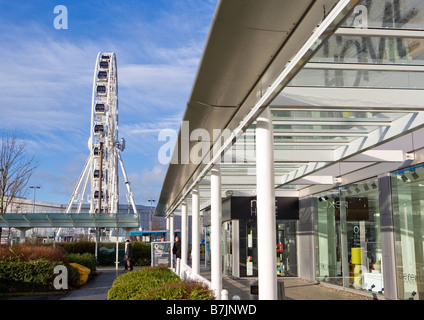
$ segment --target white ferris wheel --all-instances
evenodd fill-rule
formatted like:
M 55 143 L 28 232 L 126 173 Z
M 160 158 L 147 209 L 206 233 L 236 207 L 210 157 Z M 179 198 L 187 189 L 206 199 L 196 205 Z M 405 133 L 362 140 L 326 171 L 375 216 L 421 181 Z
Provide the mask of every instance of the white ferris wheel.
M 131 203 L 134 213 L 137 214 L 130 186 L 120 153 L 125 150 L 125 141 L 123 137 L 119 142 L 118 131 L 118 88 L 117 65 L 115 53 L 108 53 L 100 52 L 97 57 L 94 71 L 91 113 L 91 134 L 88 141 L 88 146 L 90 153 L 66 209 L 66 213 L 80 213 L 86 195 L 90 207 L 89 212 L 93 214 L 100 213 L 118 213 L 119 195 L 118 180 L 118 166 L 121 167 L 127 190 L 127 198 Z

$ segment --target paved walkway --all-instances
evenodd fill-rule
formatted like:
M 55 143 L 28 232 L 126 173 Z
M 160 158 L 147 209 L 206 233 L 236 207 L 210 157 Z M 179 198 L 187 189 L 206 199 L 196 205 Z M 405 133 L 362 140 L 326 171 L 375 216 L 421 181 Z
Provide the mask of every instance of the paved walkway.
M 114 280 L 120 275 L 124 272 L 121 266 L 118 271 L 113 267 L 97 267 L 98 274 L 86 284 L 80 288 L 72 291 L 60 300 L 107 300 L 107 296 L 108 292 L 112 285 Z
M 362 295 L 357 293 L 353 290 L 349 290 L 339 287 L 331 287 L 308 281 L 298 278 L 278 278 L 278 280 L 284 283 L 284 290 L 285 300 L 369 300 L 373 298 L 373 295 Z M 228 296 L 230 301 L 234 296 L 239 296 L 241 300 L 251 300 L 250 289 L 250 284 L 258 278 L 246 278 L 234 279 L 228 276 L 223 276 L 222 284 L 222 288 L 228 290 Z M 201 267 L 201 275 L 210 281 L 210 271 L 206 270 Z
M 326 286 L 296 278 L 281 278 L 278 280 L 284 282 L 285 300 L 362 300 L 371 298 L 347 291 L 345 291 L 338 287 L 330 288 Z M 120 275 L 124 273 L 121 267 L 117 272 L 114 267 L 98 267 L 98 275 L 96 276 L 85 285 L 79 289 L 73 291 L 60 299 L 63 300 L 106 300 L 108 292 L 114 280 Z M 249 278 L 235 279 L 227 276 L 223 276 L 223 289 L 227 289 L 229 293 L 229 299 L 236 295 L 242 300 L 251 300 L 250 289 L 250 283 L 256 279 Z M 207 270 L 202 270 L 202 276 L 210 280 L 210 274 Z
M 332 288 L 316 283 L 297 278 L 279 278 L 279 281 L 284 283 L 284 292 L 285 300 L 369 300 L 373 297 L 358 294 L 350 291 L 346 291 L 341 288 Z M 241 300 L 251 300 L 250 289 L 250 284 L 256 279 L 234 279 L 224 276 L 223 279 L 223 289 L 227 289 L 229 298 L 230 300 L 235 295 L 239 296 Z

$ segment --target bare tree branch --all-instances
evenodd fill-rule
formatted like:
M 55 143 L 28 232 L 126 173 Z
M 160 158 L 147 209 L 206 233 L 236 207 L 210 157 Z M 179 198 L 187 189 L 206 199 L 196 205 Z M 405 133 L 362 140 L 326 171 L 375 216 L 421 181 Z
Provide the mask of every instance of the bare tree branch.
M 2 132 L 0 150 L 0 214 L 11 212 L 12 208 L 16 210 L 19 206 L 17 199 L 25 197 L 28 192 L 27 186 L 31 176 L 39 165 L 39 162 L 33 157 L 29 157 L 25 151 L 26 145 L 25 141 L 17 139 L 16 135 L 9 136 L 3 133 Z

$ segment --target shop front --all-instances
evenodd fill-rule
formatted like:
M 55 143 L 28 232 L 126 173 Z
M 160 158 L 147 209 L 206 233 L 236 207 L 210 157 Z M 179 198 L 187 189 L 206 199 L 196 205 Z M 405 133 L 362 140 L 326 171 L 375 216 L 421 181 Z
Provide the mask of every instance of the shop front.
M 223 270 L 224 274 L 236 277 L 258 277 L 258 271 L 257 222 L 256 209 L 256 201 L 255 197 L 230 197 L 223 200 L 222 208 L 223 216 L 221 232 L 221 238 Z M 296 242 L 297 222 L 299 218 L 299 209 L 298 198 L 292 197 L 276 197 L 276 246 L 275 251 L 277 264 L 276 262 L 275 271 L 278 276 L 297 276 L 297 246 Z M 204 210 L 204 226 L 208 228 L 209 216 L 209 210 Z
M 389 217 L 389 225 L 384 218 L 380 206 L 384 201 L 385 191 L 379 182 L 384 181 L 377 177 L 317 194 L 313 196 L 315 280 L 319 281 L 378 294 L 385 294 L 385 285 L 393 286 L 395 293 L 394 298 L 424 300 L 424 239 L 423 235 L 424 217 L 424 163 L 386 174 L 389 181 L 387 185 L 388 207 L 384 209 Z M 394 239 L 382 245 L 382 239 L 392 232 Z M 390 272 L 391 266 L 385 265 L 383 261 L 393 261 L 395 272 Z

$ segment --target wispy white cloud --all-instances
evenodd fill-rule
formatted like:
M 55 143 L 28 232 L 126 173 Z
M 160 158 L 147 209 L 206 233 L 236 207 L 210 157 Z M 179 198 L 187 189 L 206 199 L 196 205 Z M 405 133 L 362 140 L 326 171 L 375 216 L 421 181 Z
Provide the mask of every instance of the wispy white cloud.
M 16 131 L 28 140 L 28 151 L 38 154 L 41 164 L 37 178 L 45 185 L 53 185 L 49 189 L 60 197 L 72 190 L 88 156 L 87 143 L 90 127 L 90 113 L 94 62 L 99 51 L 115 51 L 118 59 L 120 137 L 127 139 L 127 148 L 123 154 L 124 161 L 137 197 L 136 201 L 146 201 L 146 191 L 149 197 L 157 198 L 166 168 L 157 164 L 157 153 L 161 144 L 158 140 L 158 133 L 164 129 L 178 130 L 195 75 L 216 1 L 185 0 L 181 1 L 157 1 L 162 5 L 156 8 L 152 2 L 74 2 L 69 5 L 69 32 L 55 31 L 52 25 L 53 15 L 51 11 L 48 25 L 33 16 L 24 23 L 1 18 L 5 13 L 0 14 L 0 131 Z M 73 173 L 63 169 L 74 167 Z M 101 3 L 103 7 L 98 12 L 96 7 Z M 76 12 L 78 7 L 87 11 Z
M 159 195 L 166 172 L 166 167 L 160 164 L 156 164 L 151 168 L 145 168 L 140 172 L 132 173 L 129 175 L 129 179 L 133 187 L 134 198 L 139 200 L 140 202 L 142 201 L 147 202 L 148 199 L 153 199 L 158 200 Z

